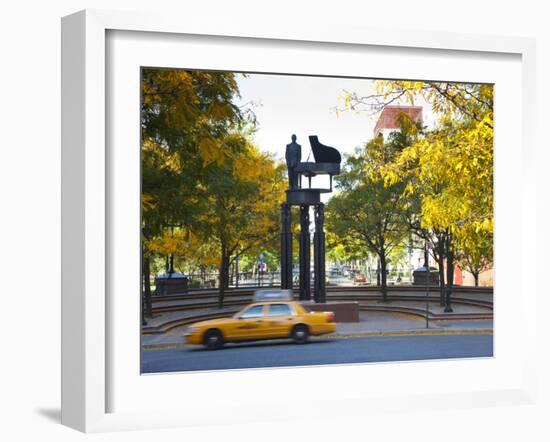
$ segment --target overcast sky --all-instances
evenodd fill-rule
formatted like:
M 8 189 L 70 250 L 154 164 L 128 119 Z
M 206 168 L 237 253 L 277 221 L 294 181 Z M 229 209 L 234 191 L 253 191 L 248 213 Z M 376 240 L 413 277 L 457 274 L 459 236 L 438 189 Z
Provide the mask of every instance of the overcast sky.
M 291 142 L 290 137 L 294 132 L 297 136 L 297 142 L 302 145 L 302 161 L 305 161 L 310 151 L 308 136 L 317 134 L 321 143 L 335 147 L 342 153 L 353 153 L 355 147 L 361 146 L 373 137 L 373 131 L 378 115 L 370 117 L 368 112 L 357 113 L 350 111 L 342 112 L 337 115 L 334 111 L 334 106 L 343 107 L 343 90 L 349 90 L 365 96 L 374 93 L 373 79 L 353 79 L 265 74 L 249 74 L 248 76 L 238 75 L 237 79 L 242 98 L 237 104 L 252 103 L 259 105 L 253 109 L 258 117 L 259 127 L 254 139 L 262 150 L 272 152 L 280 159 L 284 159 L 285 145 Z M 414 104 L 423 105 L 425 124 L 431 124 L 433 117 L 428 105 L 420 102 Z M 311 155 L 310 161 L 315 161 Z
M 278 159 L 284 161 L 286 145 L 291 142 L 291 134 L 296 134 L 298 143 L 302 145 L 302 161 L 314 161 L 308 138 L 309 135 L 317 135 L 321 143 L 337 148 L 343 156 L 354 152 L 355 148 L 361 146 L 373 137 L 373 130 L 379 115 L 369 116 L 369 112 L 356 112 L 348 111 L 337 114 L 334 110 L 336 106 L 343 108 L 344 90 L 352 91 L 363 96 L 374 93 L 374 82 L 370 79 L 353 79 L 267 74 L 250 74 L 246 76 L 239 74 L 237 77 L 241 98 L 236 104 L 254 103 L 254 109 L 259 125 L 254 140 L 261 150 L 271 152 Z M 424 102 L 414 103 L 423 106 L 424 124 L 429 126 L 434 122 L 430 106 Z M 328 178 L 316 177 L 317 183 L 314 187 L 328 187 Z M 326 202 L 330 196 L 326 193 L 322 199 Z

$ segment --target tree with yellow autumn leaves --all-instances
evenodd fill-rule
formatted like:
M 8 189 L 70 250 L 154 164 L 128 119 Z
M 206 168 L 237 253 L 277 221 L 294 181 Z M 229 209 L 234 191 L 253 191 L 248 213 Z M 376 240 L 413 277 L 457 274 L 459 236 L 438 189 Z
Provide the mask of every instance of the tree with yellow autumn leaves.
M 245 145 L 238 155 L 228 161 L 221 167 L 215 167 L 207 172 L 208 192 L 207 210 L 199 217 L 204 240 L 217 244 L 219 252 L 219 307 L 223 305 L 225 289 L 229 287 L 229 265 L 238 257 L 261 246 L 264 250 L 270 247 L 272 252 L 278 254 L 279 223 L 279 208 L 285 197 L 286 183 L 283 166 L 277 164 L 271 157 L 245 141 Z
M 255 256 L 261 251 L 279 255 L 279 209 L 286 187 L 284 167 L 251 143 L 256 121 L 250 110 L 236 105 L 239 92 L 235 74 L 226 72 L 142 69 L 141 133 L 142 183 L 143 281 L 146 312 L 151 312 L 150 274 L 152 258 L 171 257 L 187 267 L 216 268 L 219 274 L 219 307 L 223 305 L 231 265 L 238 257 Z M 433 243 L 433 254 L 439 264 L 442 296 L 446 287 L 449 297 L 453 281 L 453 266 L 456 261 L 476 276 L 492 264 L 493 194 L 493 86 L 411 81 L 375 81 L 376 93 L 365 97 L 350 92 L 345 95 L 345 110 L 379 112 L 385 105 L 406 101 L 413 103 L 420 97 L 429 103 L 439 120 L 429 131 L 402 115 L 401 130 L 387 139 L 370 140 L 362 151 L 349 157 L 342 176 L 338 178 L 339 192 L 327 205 L 327 236 L 340 252 L 362 256 L 361 246 L 377 255 L 382 265 L 382 283 L 385 296 L 385 264 L 393 249 L 397 250 L 412 233 Z
M 361 96 L 349 91 L 345 97 L 345 110 L 379 112 L 386 105 L 404 102 L 412 104 L 420 98 L 429 103 L 439 122 L 432 129 L 418 128 L 403 114 L 401 118 L 401 134 L 405 136 L 415 133 L 407 144 L 390 159 L 371 152 L 370 159 L 378 163 L 374 169 L 371 164 L 364 172 L 371 179 L 382 181 L 387 189 L 402 185 L 402 195 L 409 199 L 409 208 L 414 208 L 408 222 L 408 230 L 434 243 L 433 252 L 439 265 L 442 293 L 446 287 L 448 309 L 454 274 L 454 265 L 458 261 L 477 278 L 479 272 L 492 266 L 493 204 L 493 86 L 488 84 L 469 84 L 386 80 L 375 82 L 376 90 L 372 95 Z M 382 149 L 387 143 L 380 143 Z M 377 146 L 371 142 L 371 148 Z
M 239 108 L 234 104 L 238 91 L 235 75 L 227 72 L 142 69 L 142 104 L 141 113 L 143 272 L 146 311 L 150 314 L 151 293 L 149 284 L 151 256 L 170 256 L 190 265 L 217 267 L 219 271 L 220 306 L 222 306 L 231 260 L 261 244 L 268 248 L 276 236 L 278 208 L 284 194 L 282 167 L 267 155 L 261 153 L 249 140 L 254 128 L 254 118 L 248 109 Z

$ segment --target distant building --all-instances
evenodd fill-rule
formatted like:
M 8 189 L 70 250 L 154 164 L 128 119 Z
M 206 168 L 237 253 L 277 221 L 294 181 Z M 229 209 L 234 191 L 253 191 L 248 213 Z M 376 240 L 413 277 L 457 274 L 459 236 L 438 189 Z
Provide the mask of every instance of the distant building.
M 376 124 L 374 130 L 374 137 L 378 137 L 381 133 L 386 138 L 388 134 L 399 129 L 400 128 L 398 120 L 399 115 L 404 113 L 410 117 L 414 121 L 423 124 L 423 115 L 421 106 L 388 105 L 384 107 Z

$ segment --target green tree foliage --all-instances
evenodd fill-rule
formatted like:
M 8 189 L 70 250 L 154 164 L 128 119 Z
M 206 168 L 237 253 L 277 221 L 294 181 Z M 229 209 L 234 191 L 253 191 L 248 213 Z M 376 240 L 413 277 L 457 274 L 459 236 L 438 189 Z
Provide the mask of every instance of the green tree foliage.
M 426 235 L 435 243 L 434 254 L 440 265 L 440 273 L 443 277 L 443 260 L 447 262 L 447 285 L 449 291 L 452 284 L 452 271 L 455 258 L 460 258 L 461 263 L 474 262 L 474 266 L 467 266 L 470 271 L 491 266 L 492 257 L 493 208 L 493 86 L 485 84 L 469 84 L 405 81 L 377 81 L 375 94 L 362 97 L 349 92 L 345 97 L 348 110 L 377 112 L 390 103 L 396 104 L 404 101 L 413 104 L 421 98 L 429 103 L 439 118 L 437 126 L 431 131 L 424 130 L 413 142 L 391 161 L 381 165 L 380 172 L 388 186 L 406 182 L 404 194 L 417 201 L 411 224 L 417 234 Z
M 380 261 L 381 275 L 381 288 L 384 300 L 387 301 L 387 265 L 390 254 L 398 248 L 407 234 L 407 226 L 406 221 L 408 206 L 404 193 L 403 183 L 397 182 L 387 185 L 379 172 L 379 165 L 391 160 L 401 149 L 401 139 L 395 139 L 386 144 L 382 138 L 377 138 L 366 145 L 363 151 L 359 151 L 355 155 L 347 157 L 344 171 L 337 179 L 338 192 L 329 202 L 327 208 L 327 227 L 333 238 L 339 238 L 339 243 L 357 253 L 357 248 L 363 248 L 376 255 Z

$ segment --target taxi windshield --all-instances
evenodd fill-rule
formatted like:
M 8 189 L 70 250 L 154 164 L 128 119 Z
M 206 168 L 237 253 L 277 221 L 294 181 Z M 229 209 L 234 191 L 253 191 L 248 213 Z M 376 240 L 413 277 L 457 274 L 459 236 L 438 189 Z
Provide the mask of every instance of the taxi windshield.
M 253 305 L 255 306 L 248 307 L 242 310 L 235 315 L 236 318 L 242 319 L 260 317 L 263 315 L 263 310 L 264 306 L 262 305 Z

